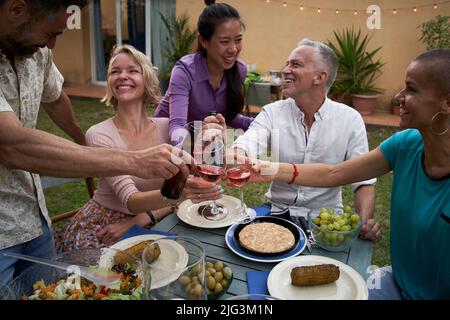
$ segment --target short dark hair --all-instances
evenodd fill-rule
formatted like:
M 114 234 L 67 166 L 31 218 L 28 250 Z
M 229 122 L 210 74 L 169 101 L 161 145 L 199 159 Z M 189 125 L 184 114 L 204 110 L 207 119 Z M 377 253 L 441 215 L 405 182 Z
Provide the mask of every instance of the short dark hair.
M 72 5 L 75 5 L 81 8 L 87 5 L 89 0 L 26 0 L 31 12 L 31 17 L 36 19 L 36 18 L 40 17 L 44 14 L 51 14 L 55 13 L 62 8 L 66 8 Z
M 435 85 L 438 94 L 446 95 L 450 93 L 450 48 L 444 48 L 440 49 L 434 49 L 426 52 L 422 54 L 415 58 L 412 62 L 416 62 L 422 64 L 426 64 L 425 75 L 433 85 Z

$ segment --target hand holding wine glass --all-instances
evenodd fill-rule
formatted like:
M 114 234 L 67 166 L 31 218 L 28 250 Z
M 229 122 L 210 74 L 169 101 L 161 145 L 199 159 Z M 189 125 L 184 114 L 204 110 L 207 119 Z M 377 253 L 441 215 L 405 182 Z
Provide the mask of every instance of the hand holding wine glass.
M 218 187 L 215 183 L 208 182 L 204 179 L 200 177 L 196 176 L 190 175 L 187 180 L 186 185 L 183 191 L 182 200 L 189 199 L 194 203 L 198 203 L 210 200 L 214 200 L 221 199 L 222 195 Z
M 247 209 L 244 202 L 243 186 L 249 181 L 252 175 L 252 169 L 249 163 L 248 159 L 240 155 L 240 150 L 235 150 L 235 152 L 228 155 L 227 160 L 227 167 L 226 174 L 228 181 L 228 186 L 233 187 L 239 188 L 240 196 L 240 206 L 238 211 L 241 216 L 247 216 Z
M 206 129 L 201 136 L 200 148 L 195 147 L 195 159 L 197 163 L 197 170 L 200 176 L 205 180 L 209 182 L 218 182 L 221 176 L 225 173 L 226 165 L 226 155 L 225 151 L 226 149 L 221 130 L 213 129 Z M 225 208 L 217 205 L 214 200 L 212 203 L 204 207 L 202 211 L 202 216 L 206 219 L 216 221 L 224 219 L 228 215 L 228 210 Z

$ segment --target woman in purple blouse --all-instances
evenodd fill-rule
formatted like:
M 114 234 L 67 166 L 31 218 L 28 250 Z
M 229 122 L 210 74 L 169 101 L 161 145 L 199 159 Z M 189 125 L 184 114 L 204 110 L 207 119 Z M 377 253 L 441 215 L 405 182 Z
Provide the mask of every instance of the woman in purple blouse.
M 170 117 L 169 132 L 170 142 L 174 145 L 181 143 L 182 137 L 175 133 L 176 129 L 183 128 L 187 122 L 204 119 L 212 111 L 225 115 L 226 123 L 231 127 L 247 130 L 253 119 L 240 114 L 244 106 L 244 93 L 243 84 L 246 74 L 246 64 L 238 58 L 240 52 L 242 48 L 242 31 L 245 27 L 236 9 L 224 3 L 213 3 L 216 1 L 205 1 L 207 6 L 200 15 L 197 26 L 199 32 L 197 52 L 185 56 L 178 61 L 173 68 L 168 90 L 155 112 L 155 117 Z

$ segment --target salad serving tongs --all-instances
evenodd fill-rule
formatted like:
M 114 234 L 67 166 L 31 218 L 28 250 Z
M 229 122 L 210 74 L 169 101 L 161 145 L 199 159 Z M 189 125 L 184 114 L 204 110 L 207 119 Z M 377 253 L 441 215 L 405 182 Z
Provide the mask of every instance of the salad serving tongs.
M 108 288 L 117 287 L 117 284 L 120 284 L 120 278 L 119 274 L 111 270 L 103 268 L 98 269 L 96 268 L 88 268 L 90 267 L 76 265 L 54 260 L 47 259 L 16 253 L 6 252 L 2 254 L 6 256 L 28 261 L 37 263 L 57 268 L 64 270 L 69 273 L 74 273 L 91 281 L 98 286 L 104 286 Z

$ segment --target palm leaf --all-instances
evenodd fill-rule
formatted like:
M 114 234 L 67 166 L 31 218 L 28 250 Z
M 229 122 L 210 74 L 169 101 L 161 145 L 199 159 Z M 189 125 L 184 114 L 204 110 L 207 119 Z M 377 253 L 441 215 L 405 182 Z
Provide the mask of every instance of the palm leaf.
M 368 92 L 381 93 L 383 90 L 374 86 L 374 82 L 381 75 L 381 68 L 385 65 L 381 61 L 374 58 L 381 49 L 381 47 L 372 50 L 368 50 L 368 45 L 371 39 L 368 35 L 362 36 L 361 30 L 355 31 L 354 28 L 348 28 L 341 31 L 333 31 L 336 40 L 336 44 L 328 41 L 327 45 L 335 52 L 338 58 L 338 74 L 335 82 L 331 90 L 335 94 L 339 96 L 344 96 L 355 93 L 366 93 Z
M 164 56 L 167 60 L 168 67 L 163 72 L 163 78 L 169 78 L 172 69 L 176 62 L 185 55 L 189 53 L 193 43 L 197 37 L 197 31 L 194 27 L 192 31 L 189 26 L 189 17 L 185 12 L 177 17 L 175 15 L 165 16 L 160 12 L 159 13 L 162 21 L 168 32 L 169 37 L 167 45 L 164 48 Z

